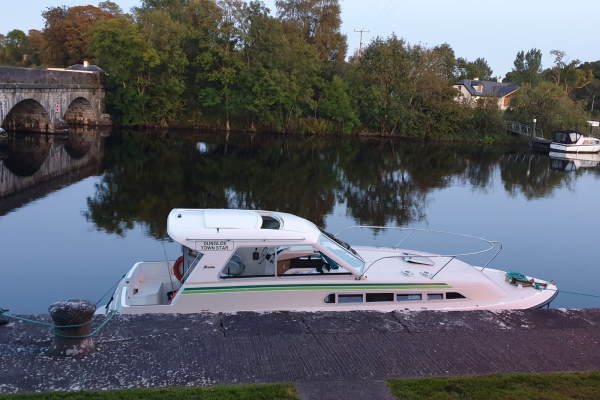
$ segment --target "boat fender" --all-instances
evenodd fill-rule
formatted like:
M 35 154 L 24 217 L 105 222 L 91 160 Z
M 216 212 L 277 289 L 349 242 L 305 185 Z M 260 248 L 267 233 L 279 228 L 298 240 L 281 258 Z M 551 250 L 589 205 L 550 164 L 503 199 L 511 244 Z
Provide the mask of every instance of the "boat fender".
M 181 268 L 183 264 L 184 258 L 183 256 L 180 256 L 175 262 L 172 269 L 174 276 L 181 282 L 183 282 L 183 275 L 182 268 Z

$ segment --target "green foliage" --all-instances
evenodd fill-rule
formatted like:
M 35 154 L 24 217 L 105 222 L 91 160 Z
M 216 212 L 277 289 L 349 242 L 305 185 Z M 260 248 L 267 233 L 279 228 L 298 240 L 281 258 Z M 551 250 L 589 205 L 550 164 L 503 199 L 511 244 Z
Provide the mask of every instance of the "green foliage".
M 107 85 L 108 89 L 107 104 L 108 110 L 115 119 L 124 125 L 139 125 L 146 122 L 145 113 L 146 104 L 148 100 L 147 89 L 149 85 L 147 66 L 156 64 L 158 56 L 148 46 L 138 26 L 130 20 L 123 18 L 116 18 L 98 23 L 92 33 L 92 40 L 90 46 L 98 61 L 109 73 Z
M 464 114 L 462 108 L 454 101 L 455 91 L 450 86 L 450 82 L 444 78 L 448 72 L 447 55 L 439 50 L 410 45 L 395 36 L 384 39 L 378 38 L 370 44 L 359 58 L 354 61 L 354 68 L 352 86 L 361 121 L 365 129 L 385 134 L 411 136 L 447 136 L 456 133 L 460 128 L 459 124 Z
M 463 58 L 457 58 L 457 80 L 466 79 L 471 79 L 488 80 L 492 79 L 493 72 L 491 68 L 488 64 L 485 58 L 480 57 L 471 62 L 470 62 Z
M 326 120 L 332 121 L 336 126 L 335 131 L 339 131 L 345 133 L 350 133 L 360 124 L 351 98 L 349 94 L 349 88 L 347 83 L 336 74 L 329 83 L 328 81 L 323 90 L 318 107 L 319 111 L 319 116 Z
M 586 373 L 534 374 L 496 375 L 473 377 L 408 379 L 387 381 L 393 394 L 399 399 L 412 400 L 422 399 L 439 400 L 464 399 L 475 400 L 529 400 L 534 399 L 557 400 L 569 400 L 573 399 L 586 400 L 597 399 L 600 388 L 600 373 L 596 372 Z
M 534 117 L 537 119 L 537 125 L 544 133 L 547 136 L 558 130 L 565 129 L 575 129 L 584 130 L 586 126 L 586 121 L 590 117 L 583 109 L 582 104 L 571 99 L 565 91 L 559 86 L 550 82 L 541 82 L 538 86 L 534 87 L 526 85 L 520 89 L 512 100 L 511 107 L 507 118 L 526 123 L 530 123 Z
M 161 400 L 166 399 L 177 400 L 295 400 L 299 397 L 291 384 L 272 384 L 270 385 L 255 385 L 221 386 L 206 388 L 171 388 L 104 391 L 95 391 L 35 393 L 7 395 L 0 395 L 0 399 L 13 400 L 29 399 L 34 400 Z
M 513 70 L 507 74 L 507 80 L 518 84 L 520 85 L 527 84 L 531 86 L 535 86 L 541 81 L 542 63 L 542 54 L 541 50 L 533 48 L 525 53 L 524 51 L 520 51 L 515 58 Z
M 43 31 L 15 32 L 0 38 L 0 62 L 11 64 L 26 61 L 36 65 L 66 66 L 88 58 L 107 72 L 107 107 L 116 123 L 127 126 L 161 126 L 184 125 L 203 126 L 217 129 L 305 133 L 358 133 L 451 139 L 487 140 L 498 129 L 500 112 L 487 106 L 469 109 L 457 104 L 452 86 L 457 79 L 470 78 L 491 79 L 492 71 L 484 57 L 470 61 L 456 56 L 451 46 L 445 43 L 432 48 L 410 44 L 394 36 L 372 41 L 363 52 L 346 61 L 346 38 L 341 33 L 341 12 L 339 0 L 276 0 L 277 13 L 271 13 L 261 1 L 223 0 L 145 0 L 128 15 L 115 2 L 106 0 L 96 6 L 54 7 L 44 10 L 45 27 Z M 514 73 L 517 79 L 533 83 L 538 77 L 541 53 L 535 49 L 517 56 Z M 560 71 L 560 80 L 567 92 L 585 87 L 589 73 L 565 64 Z

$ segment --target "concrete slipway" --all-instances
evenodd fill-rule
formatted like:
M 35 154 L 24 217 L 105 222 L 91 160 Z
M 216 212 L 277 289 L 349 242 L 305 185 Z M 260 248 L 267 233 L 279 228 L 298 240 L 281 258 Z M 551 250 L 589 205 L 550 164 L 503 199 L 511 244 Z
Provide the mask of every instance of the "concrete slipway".
M 0 329 L 0 393 L 59 390 L 108 389 L 172 386 L 200 386 L 220 384 L 295 382 L 303 398 L 387 398 L 382 381 L 389 378 L 443 376 L 517 372 L 600 370 L 600 309 L 570 310 L 544 310 L 497 312 L 392 312 L 305 313 L 156 315 L 120 316 L 113 319 L 95 339 L 97 352 L 78 358 L 61 358 L 48 355 L 46 351 L 52 339 L 48 328 L 12 321 Z

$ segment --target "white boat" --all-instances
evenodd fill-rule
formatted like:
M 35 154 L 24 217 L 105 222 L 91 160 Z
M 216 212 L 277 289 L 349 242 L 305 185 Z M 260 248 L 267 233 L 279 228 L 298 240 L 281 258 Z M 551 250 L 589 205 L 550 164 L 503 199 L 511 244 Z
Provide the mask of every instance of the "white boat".
M 390 311 L 399 310 L 485 310 L 537 308 L 549 304 L 559 291 L 554 284 L 517 273 L 510 273 L 486 267 L 502 248 L 500 243 L 478 238 L 485 246 L 481 250 L 460 254 L 436 254 L 393 247 L 352 247 L 303 218 L 280 212 L 208 209 L 173 209 L 168 216 L 168 235 L 182 246 L 183 255 L 174 261 L 137 262 L 118 285 L 113 297 L 105 309 L 127 314 L 154 313 L 236 312 L 241 311 L 339 311 L 362 310 Z M 493 255 L 485 265 L 477 267 L 460 260 L 461 256 L 486 253 Z M 375 227 L 379 230 L 386 230 L 407 234 L 424 231 L 416 229 Z M 373 227 L 351 227 L 355 230 Z
M 570 130 L 560 131 L 554 133 L 552 142 L 550 144 L 550 151 L 572 153 L 596 153 L 600 152 L 600 139 L 584 136 L 578 132 Z

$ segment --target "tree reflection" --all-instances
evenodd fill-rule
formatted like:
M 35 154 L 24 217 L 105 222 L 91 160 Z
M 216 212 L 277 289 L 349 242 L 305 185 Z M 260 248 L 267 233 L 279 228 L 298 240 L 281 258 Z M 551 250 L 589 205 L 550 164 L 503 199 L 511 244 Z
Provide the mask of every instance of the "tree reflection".
M 142 224 L 153 237 L 162 238 L 166 236 L 166 217 L 172 208 L 237 208 L 278 210 L 300 215 L 322 226 L 325 218 L 339 205 L 360 224 L 379 225 L 407 225 L 424 219 L 431 191 L 457 184 L 467 184 L 477 190 L 486 190 L 493 184 L 498 170 L 507 191 L 514 193 L 521 191 L 529 198 L 547 196 L 557 186 L 572 179 L 569 174 L 551 171 L 547 160 L 524 152 L 506 148 L 367 139 L 320 137 L 301 138 L 264 135 L 188 134 L 178 133 L 146 134 L 124 131 L 109 137 L 105 161 L 105 173 L 97 187 L 95 196 L 87 200 L 88 208 L 84 215 L 100 229 L 122 236 L 136 224 Z

